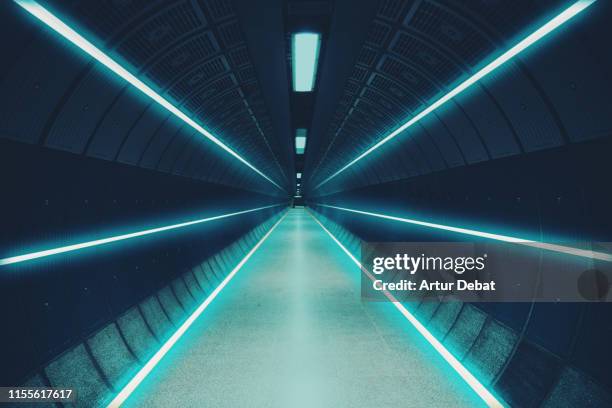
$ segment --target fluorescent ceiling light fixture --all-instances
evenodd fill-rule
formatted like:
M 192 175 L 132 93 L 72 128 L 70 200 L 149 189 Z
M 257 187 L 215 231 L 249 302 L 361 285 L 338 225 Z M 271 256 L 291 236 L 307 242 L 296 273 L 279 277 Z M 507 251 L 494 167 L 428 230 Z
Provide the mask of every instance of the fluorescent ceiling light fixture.
M 296 92 L 310 92 L 313 90 L 316 76 L 320 46 L 320 34 L 316 33 L 296 33 L 292 35 L 292 58 L 293 80 L 293 90 Z
M 161 360 L 183 335 L 216 297 L 221 291 L 265 241 L 274 230 L 283 220 L 286 216 L 286 212 L 245 256 L 219 285 L 197 308 L 176 331 L 149 360 L 107 406 L 109 408 L 116 408 L 121 406 L 139 385 L 151 372 Z
M 579 0 L 570 6 L 551 20 L 538 29 L 473 75 L 419 113 L 411 119 L 396 129 L 317 185 L 315 189 L 320 187 L 383 145 L 388 142 L 425 117 L 485 77 L 532 45 L 574 17 L 598 0 Z
M 545 250 L 576 256 L 604 261 L 612 262 L 612 254 L 582 249 L 530 240 L 509 236 L 486 232 L 463 228 L 434 223 L 420 220 L 399 217 L 347 208 L 323 204 L 318 204 L 320 206 L 348 212 L 389 220 L 401 222 L 431 228 L 490 239 L 505 242 L 532 247 Z
M 36 259 L 79 250 L 111 243 L 163 232 L 191 226 L 198 224 L 209 222 L 262 210 L 278 206 L 281 204 L 267 206 L 261 207 L 230 213 L 204 218 L 166 226 L 139 231 L 110 237 L 69 245 L 15 256 L 0 259 L 0 266 L 14 264 Z
M 33 0 L 15 0 L 13 1 L 76 46 L 105 66 L 181 120 L 190 126 L 203 136 L 218 146 L 262 177 L 280 189 L 283 190 L 279 185 L 236 152 L 207 130 L 193 120 L 186 114 L 163 97 L 98 48 L 37 2 Z
M 304 153 L 307 141 L 307 130 L 303 128 L 298 128 L 297 130 L 296 128 L 295 144 L 296 154 L 300 155 Z
M 296 177 L 297 179 L 301 179 L 302 177 L 302 173 L 298 172 L 297 174 L 296 172 Z
M 489 407 L 503 407 L 503 404 L 460 362 L 435 336 L 388 291 L 382 291 L 395 307 L 446 361 L 463 379 Z M 319 225 L 362 271 L 370 280 L 375 281 L 376 279 L 346 247 L 313 215 L 310 211 L 309 213 Z

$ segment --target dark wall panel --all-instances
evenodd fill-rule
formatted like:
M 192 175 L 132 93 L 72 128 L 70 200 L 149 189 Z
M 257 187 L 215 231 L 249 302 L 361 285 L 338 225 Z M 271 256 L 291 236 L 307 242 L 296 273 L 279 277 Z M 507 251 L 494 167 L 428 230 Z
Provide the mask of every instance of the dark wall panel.
M 0 100 L 0 136 L 29 143 L 36 143 L 43 137 L 43 133 L 46 129 L 47 121 L 52 120 L 57 106 L 88 63 L 88 59 L 82 56 L 75 56 L 64 47 L 50 47 L 42 40 L 30 43 L 2 76 L 0 86 L 0 95 L 4 95 Z
M 100 121 L 104 118 L 109 108 L 118 96 L 122 87 L 119 80 L 111 76 L 106 68 L 94 64 L 87 74 L 70 93 L 65 102 L 60 105 L 58 115 L 54 120 L 44 145 L 79 154 L 83 152 L 86 147 L 90 137 L 94 134 Z
M 108 160 L 115 160 L 123 143 L 131 130 L 135 125 L 140 117 L 144 112 L 148 105 L 143 96 L 133 89 L 128 88 L 124 88 L 121 94 L 98 126 L 89 144 L 86 154 L 92 157 Z

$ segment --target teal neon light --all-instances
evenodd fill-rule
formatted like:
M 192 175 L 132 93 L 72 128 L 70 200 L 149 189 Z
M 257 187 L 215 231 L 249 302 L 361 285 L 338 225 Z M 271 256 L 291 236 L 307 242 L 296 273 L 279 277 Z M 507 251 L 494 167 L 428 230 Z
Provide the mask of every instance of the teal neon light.
M 404 131 L 464 91 L 472 86 L 498 68 L 547 35 L 570 20 L 598 0 L 579 0 L 514 46 L 449 92 L 389 134 L 331 175 L 318 184 L 315 188 L 317 189 L 337 176 L 356 163 L 361 160 L 386 143 L 398 136 Z
M 293 90 L 296 92 L 310 92 L 314 89 L 320 46 L 320 34 L 316 33 L 297 33 L 292 35 L 292 58 L 293 80 Z
M 195 225 L 258 211 L 278 206 L 280 205 L 272 205 L 225 214 L 185 222 L 156 228 L 148 229 L 131 233 L 114 236 L 85 242 L 24 254 L 0 259 L 0 266 L 4 266 L 69 252 L 116 242 L 172 230 L 183 228 Z
M 390 301 L 395 307 L 409 322 L 445 360 L 477 394 L 485 403 L 488 407 L 500 408 L 505 407 L 457 358 L 412 314 L 406 309 L 404 305 L 393 296 L 394 295 L 384 289 L 382 292 Z M 333 240 L 343 251 L 361 270 L 367 277 L 373 281 L 377 279 L 373 274 L 364 267 L 361 263 L 332 233 L 310 212 L 309 213 L 319 225 Z
M 295 144 L 296 154 L 300 155 L 304 154 L 306 146 L 307 140 L 307 130 L 303 128 L 298 128 L 297 130 L 296 128 Z
M 98 48 L 34 0 L 12 0 L 17 4 L 63 37 L 112 71 L 174 115 L 187 124 L 203 136 L 212 142 L 278 188 L 282 190 L 284 189 L 244 158 L 207 130 L 200 125 L 163 97 Z
M 152 371 L 162 359 L 185 333 L 223 289 L 234 277 L 237 273 L 265 241 L 274 230 L 283 220 L 287 214 L 285 213 L 247 254 L 234 268 L 212 293 L 208 296 L 162 346 L 145 364 L 123 388 L 108 405 L 107 408 L 117 408 L 121 406 L 137 388 L 141 383 Z
M 575 248 L 567 246 L 552 244 L 509 236 L 463 228 L 434 223 L 420 220 L 406 218 L 359 210 L 323 204 L 316 204 L 322 207 L 330 208 L 342 211 L 384 219 L 436 229 L 448 231 L 466 235 L 475 236 L 505 242 L 532 247 L 549 251 L 587 258 L 605 261 L 612 262 L 612 255 L 605 253 Z

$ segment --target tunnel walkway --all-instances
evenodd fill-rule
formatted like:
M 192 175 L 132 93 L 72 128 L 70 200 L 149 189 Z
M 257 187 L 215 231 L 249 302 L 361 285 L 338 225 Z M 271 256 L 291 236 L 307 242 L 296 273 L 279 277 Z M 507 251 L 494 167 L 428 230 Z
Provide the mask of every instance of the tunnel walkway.
M 406 322 L 385 303 L 365 303 L 360 300 L 359 270 L 305 210 L 293 208 L 213 304 L 143 383 L 127 402 L 126 406 L 151 407 L 181 406 L 186 407 L 421 407 L 475 406 L 482 403 L 474 394 Z

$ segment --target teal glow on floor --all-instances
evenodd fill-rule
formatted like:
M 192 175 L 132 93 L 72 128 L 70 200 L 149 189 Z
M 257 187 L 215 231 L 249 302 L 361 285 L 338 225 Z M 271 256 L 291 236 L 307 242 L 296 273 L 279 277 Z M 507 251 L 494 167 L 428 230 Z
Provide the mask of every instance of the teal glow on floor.
M 363 303 L 360 298 L 359 273 L 355 265 L 303 209 L 293 209 L 289 214 L 189 331 L 129 399 L 126 406 L 139 407 L 442 407 L 482 406 L 482 402 L 475 394 L 389 303 Z

